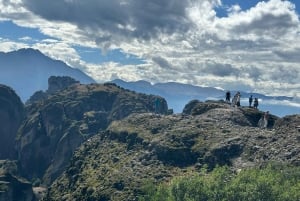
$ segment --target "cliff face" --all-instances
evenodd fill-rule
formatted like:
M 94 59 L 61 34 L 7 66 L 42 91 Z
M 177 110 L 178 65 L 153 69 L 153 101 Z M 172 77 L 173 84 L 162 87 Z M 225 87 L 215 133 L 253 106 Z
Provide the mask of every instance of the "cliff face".
M 149 181 L 154 182 L 166 181 L 175 176 L 186 175 L 193 172 L 197 172 L 202 167 L 214 168 L 218 165 L 229 165 L 235 170 L 256 166 L 272 161 L 284 162 L 290 164 L 299 165 L 300 161 L 299 132 L 296 128 L 288 125 L 300 125 L 299 115 L 285 117 L 281 119 L 271 115 L 268 129 L 257 128 L 257 124 L 262 113 L 251 108 L 233 108 L 222 102 L 208 102 L 204 103 L 196 101 L 194 105 L 187 104 L 191 111 L 198 111 L 197 113 L 180 115 L 156 115 L 152 113 L 135 114 L 121 120 L 112 122 L 109 127 L 84 143 L 74 155 L 69 166 L 62 176 L 53 183 L 48 194 L 48 200 L 137 200 L 137 196 L 141 191 L 141 186 Z
M 107 84 L 103 85 L 97 84 L 86 85 L 74 84 L 65 89 L 52 94 L 42 101 L 36 101 L 26 106 L 27 116 L 20 129 L 17 141 L 19 160 L 23 174 L 30 179 L 43 177 L 43 183 L 50 183 L 61 174 L 76 148 L 86 139 L 99 132 L 106 129 L 110 122 L 124 118 L 133 113 L 137 113 L 154 112 L 154 100 L 159 99 L 161 103 L 158 112 L 163 113 L 167 113 L 167 104 L 164 99 L 154 96 L 145 95 L 122 89 L 113 84 Z
M 4 85 L 0 85 L 0 120 L 1 124 L 0 129 L 0 159 L 9 159 L 16 158 L 16 152 L 14 148 L 17 131 L 23 119 L 24 115 L 24 107 L 20 99 L 12 89 Z

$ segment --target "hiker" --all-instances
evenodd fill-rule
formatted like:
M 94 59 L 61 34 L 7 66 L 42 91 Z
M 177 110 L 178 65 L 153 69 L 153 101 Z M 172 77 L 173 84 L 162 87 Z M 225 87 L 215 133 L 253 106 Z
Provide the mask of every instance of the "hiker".
M 161 99 L 157 98 L 155 100 L 155 113 L 159 114 L 157 113 L 159 113 L 160 105 L 160 100 Z
M 269 115 L 269 111 L 268 111 L 264 113 L 263 121 L 264 120 L 263 128 L 267 128 L 268 124 Z
M 236 104 L 238 108 L 240 105 L 240 95 L 241 97 L 240 92 L 237 93 L 237 97 Z
M 232 100 L 232 106 L 235 106 L 239 107 L 240 105 L 240 95 L 241 97 L 240 92 L 237 92 L 234 96 Z
M 253 99 L 252 95 L 250 95 L 249 100 L 249 108 L 253 107 L 252 106 Z
M 234 96 L 232 100 L 232 102 L 231 106 L 233 107 L 237 105 L 238 93 L 240 92 L 237 92 Z
M 254 103 L 253 107 L 257 109 L 259 104 L 258 102 L 258 98 L 254 98 Z
M 226 102 L 228 102 L 229 104 L 231 97 L 230 91 L 227 91 L 226 94 Z

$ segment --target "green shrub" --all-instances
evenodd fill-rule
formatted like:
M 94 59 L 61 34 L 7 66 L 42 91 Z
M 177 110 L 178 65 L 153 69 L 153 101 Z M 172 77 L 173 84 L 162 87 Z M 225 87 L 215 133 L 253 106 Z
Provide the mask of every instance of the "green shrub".
M 144 190 L 144 195 L 138 200 L 145 201 L 283 201 L 300 200 L 300 167 L 292 167 L 284 165 L 277 165 L 271 164 L 262 168 L 255 168 L 242 170 L 240 173 L 236 174 L 227 167 L 218 167 L 208 174 L 203 172 L 189 176 L 174 178 L 168 183 L 161 184 L 156 187 L 154 184 L 147 184 L 147 186 Z

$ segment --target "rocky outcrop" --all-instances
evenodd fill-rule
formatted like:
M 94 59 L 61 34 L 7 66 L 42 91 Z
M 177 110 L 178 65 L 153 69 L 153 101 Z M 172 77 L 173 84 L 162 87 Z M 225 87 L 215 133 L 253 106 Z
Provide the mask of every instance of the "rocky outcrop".
M 35 201 L 36 199 L 35 195 L 33 194 L 32 185 L 28 182 L 18 176 L 18 170 L 16 161 L 13 161 L 3 160 L 1 161 L 0 162 L 0 201 Z
M 16 157 L 16 152 L 14 148 L 17 131 L 23 119 L 24 115 L 24 108 L 23 104 L 20 99 L 12 89 L 4 85 L 0 85 L 0 120 L 1 124 L 0 129 L 0 159 L 12 159 Z
M 76 148 L 87 139 L 96 134 L 106 129 L 112 121 L 122 119 L 133 113 L 155 112 L 154 101 L 158 98 L 161 103 L 159 108 L 156 108 L 158 113 L 166 113 L 168 108 L 165 100 L 159 97 L 140 94 L 127 90 L 122 89 L 114 84 L 104 84 L 106 85 L 95 84 L 87 85 L 73 84 L 64 90 L 58 91 L 42 101 L 34 102 L 26 106 L 27 116 L 19 131 L 18 141 L 17 139 L 19 160 L 23 174 L 27 178 L 31 179 L 38 178 L 43 178 L 43 183 L 50 183 L 61 174 Z
M 45 92 L 40 90 L 40 91 L 35 92 L 29 99 L 26 103 L 27 104 L 29 104 L 38 101 L 44 100 L 50 95 L 61 90 L 63 90 L 70 86 L 74 84 L 78 84 L 81 83 L 73 78 L 66 76 L 52 76 L 48 78 L 48 88 Z
M 0 201 L 17 201 L 15 200 L 22 201 L 36 201 L 35 197 L 33 193 L 31 184 L 28 182 L 24 182 L 8 173 L 4 175 L 0 175 Z
M 47 93 L 51 94 L 61 90 L 65 89 L 70 86 L 74 84 L 78 84 L 81 83 L 73 78 L 66 76 L 50 76 L 48 80 L 48 88 Z
M 48 200 L 136 200 L 141 188 L 147 181 L 156 182 L 167 181 L 173 177 L 198 172 L 200 168 L 206 167 L 211 170 L 218 165 L 228 165 L 234 170 L 261 165 L 268 162 L 274 161 L 298 165 L 300 160 L 299 133 L 295 126 L 300 124 L 299 115 L 291 116 L 280 119 L 273 116 L 275 124 L 266 129 L 259 128 L 255 125 L 256 115 L 262 113 L 253 109 L 241 108 L 233 108 L 221 102 L 214 102 L 215 107 L 211 106 L 211 102 L 201 103 L 199 107 L 211 108 L 197 114 L 191 115 L 187 114 L 171 115 L 158 115 L 151 113 L 135 114 L 121 120 L 112 122 L 107 129 L 85 142 L 74 155 L 69 166 L 62 176 L 54 182 L 48 193 Z
M 192 115 L 200 115 L 204 114 L 210 118 L 221 119 L 226 119 L 242 126 L 254 126 L 254 127 L 258 126 L 259 120 L 263 117 L 264 113 L 261 111 L 253 108 L 245 107 L 232 107 L 230 104 L 223 101 L 209 101 L 203 102 L 196 100 L 192 100 L 187 104 L 183 110 L 183 114 Z M 277 116 L 270 114 L 268 124 L 268 128 L 272 128 L 278 118 Z

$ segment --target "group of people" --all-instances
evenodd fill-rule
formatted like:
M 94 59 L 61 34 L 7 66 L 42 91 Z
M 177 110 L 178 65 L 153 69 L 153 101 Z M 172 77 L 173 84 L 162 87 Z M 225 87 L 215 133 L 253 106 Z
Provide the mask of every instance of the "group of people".
M 237 107 L 241 106 L 240 100 L 241 96 L 240 92 L 237 92 L 232 99 L 232 101 L 231 99 L 231 95 L 230 91 L 228 91 L 226 92 L 226 96 L 225 98 L 226 102 L 230 103 L 230 99 L 231 101 L 231 105 L 233 107 Z M 268 124 L 269 115 L 269 111 L 268 111 L 266 112 L 265 112 L 260 120 L 259 119 L 258 126 L 262 128 L 267 128 Z M 249 100 L 249 108 L 253 108 L 257 109 L 259 104 L 258 99 L 259 98 L 254 98 L 254 100 L 252 95 L 250 95 Z M 252 105 L 253 103 L 253 107 Z
M 240 92 L 237 92 L 232 99 L 231 105 L 233 106 L 237 106 L 237 107 L 241 106 L 240 102 L 240 98 L 241 96 Z M 252 103 L 253 103 L 253 107 L 257 109 L 259 104 L 258 99 L 259 98 L 254 98 L 254 100 L 252 95 L 250 95 L 249 100 L 249 105 L 250 109 L 252 107 Z M 226 99 L 225 97 L 226 102 L 230 103 L 231 98 L 231 94 L 230 91 L 227 91 L 226 94 Z
M 257 109 L 259 104 L 258 103 L 258 98 L 254 98 L 254 100 L 253 107 Z M 254 96 L 250 95 L 249 100 L 249 107 L 252 107 L 253 97 Z

